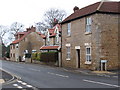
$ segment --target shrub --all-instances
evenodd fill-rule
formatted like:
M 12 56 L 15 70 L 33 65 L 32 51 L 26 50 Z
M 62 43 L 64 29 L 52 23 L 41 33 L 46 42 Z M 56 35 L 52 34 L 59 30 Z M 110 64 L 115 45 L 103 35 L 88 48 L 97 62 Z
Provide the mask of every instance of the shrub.
M 32 60 L 36 60 L 37 54 L 38 53 L 32 53 Z
M 32 60 L 40 60 L 41 53 L 32 53 Z
M 39 60 L 40 62 L 41 53 L 37 53 L 36 60 Z

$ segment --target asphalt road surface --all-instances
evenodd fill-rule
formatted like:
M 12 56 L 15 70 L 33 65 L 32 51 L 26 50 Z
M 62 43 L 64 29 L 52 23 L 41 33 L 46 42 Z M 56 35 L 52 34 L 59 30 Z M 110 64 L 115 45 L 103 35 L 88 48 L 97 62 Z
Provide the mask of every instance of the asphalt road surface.
M 37 64 L 31 64 L 19 63 L 7 61 L 0 61 L 2 64 L 0 68 L 1 68 L 19 77 L 19 80 L 16 80 L 16 82 L 10 84 L 10 85 L 4 86 L 2 87 L 9 88 L 11 85 L 12 87 L 13 88 L 32 88 L 30 87 L 35 88 L 119 88 L 118 83 L 118 79 L 116 78 L 105 77 L 101 77 L 96 75 L 92 75 L 80 73 L 69 72 L 64 70 L 65 69 L 57 67 L 53 67 Z

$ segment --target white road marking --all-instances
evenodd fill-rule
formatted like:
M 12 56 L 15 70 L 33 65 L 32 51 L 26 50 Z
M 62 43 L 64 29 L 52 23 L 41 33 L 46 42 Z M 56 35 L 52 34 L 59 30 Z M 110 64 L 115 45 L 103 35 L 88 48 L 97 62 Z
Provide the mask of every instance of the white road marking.
M 104 75 L 98 74 L 96 75 L 101 76 L 102 76 Z
M 29 85 L 25 85 L 30 88 L 34 86 Z
M 18 84 L 13 84 L 13 86 L 18 86 Z
M 18 80 L 17 82 L 25 86 L 30 88 L 34 86 L 29 85 L 26 83 L 22 81 Z M 22 87 L 17 84 L 14 84 L 12 85 L 18 88 L 24 88 Z
M 40 70 L 32 69 L 34 68 L 29 68 L 29 70 L 40 72 Z
M 69 78 L 69 76 L 61 75 L 62 74 L 57 74 L 49 72 L 47 73 L 53 75 L 54 75 L 62 77 Z
M 20 84 L 26 85 L 28 84 L 23 82 Z
M 85 80 L 85 78 L 83 81 L 92 83 L 104 85 L 109 86 L 116 87 L 120 87 L 120 86 L 116 85 L 108 84 L 109 83 L 98 82 L 89 80 Z
M 20 89 L 24 87 L 18 86 L 16 87 Z
M 114 76 L 112 77 L 118 78 L 118 76 Z
M 21 83 L 23 82 L 18 80 L 17 82 Z

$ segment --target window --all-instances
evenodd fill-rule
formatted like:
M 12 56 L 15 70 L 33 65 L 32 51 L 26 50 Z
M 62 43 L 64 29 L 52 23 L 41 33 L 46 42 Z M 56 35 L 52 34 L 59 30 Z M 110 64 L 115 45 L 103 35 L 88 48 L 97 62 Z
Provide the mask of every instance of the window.
M 67 28 L 67 35 L 70 36 L 71 34 L 71 23 L 68 23 Z
M 58 29 L 56 33 L 55 44 L 59 44 L 59 32 Z
M 11 48 L 12 50 L 12 46 L 11 44 Z
M 15 53 L 14 52 L 13 57 L 15 57 Z
M 15 49 L 15 45 L 13 45 L 13 49 Z
M 67 53 L 66 60 L 70 60 L 70 47 L 67 47 Z
M 86 47 L 86 62 L 91 62 L 91 47 Z
M 90 34 L 91 30 L 92 21 L 91 17 L 87 17 L 89 18 L 86 18 L 86 32 L 89 32 Z

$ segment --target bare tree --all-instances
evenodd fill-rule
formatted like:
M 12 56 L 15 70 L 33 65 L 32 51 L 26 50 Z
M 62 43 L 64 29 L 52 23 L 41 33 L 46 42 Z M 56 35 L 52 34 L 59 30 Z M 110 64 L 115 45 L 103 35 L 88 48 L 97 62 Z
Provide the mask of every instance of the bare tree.
M 11 34 L 15 35 L 16 34 L 19 32 L 23 31 L 24 25 L 18 22 L 14 22 L 11 26 L 10 28 L 11 32 Z
M 9 39 L 11 40 L 14 40 L 15 39 L 15 35 L 19 32 L 22 32 L 24 29 L 24 25 L 18 22 L 15 22 L 11 24 L 10 29 L 10 34 L 9 37 L 10 35 Z
M 36 22 L 36 27 L 37 31 L 42 32 L 40 33 L 44 33 L 48 27 L 47 25 L 42 22 L 38 22 L 37 24 Z
M 56 8 L 51 8 L 51 9 L 47 11 L 44 13 L 44 17 L 42 18 L 45 20 L 36 24 L 41 32 L 41 30 L 46 30 L 46 28 L 51 28 L 55 25 L 54 21 L 57 20 L 58 23 L 62 22 L 62 21 L 65 17 L 66 16 L 66 12 L 64 10 L 54 9 Z
M 3 45 L 4 41 L 4 39 L 5 37 L 4 38 L 5 34 L 9 33 L 8 32 L 8 28 L 6 26 L 0 25 L 0 40 Z

